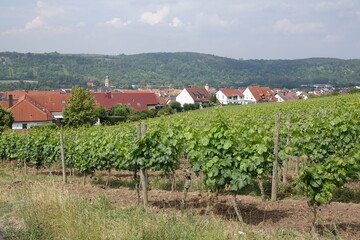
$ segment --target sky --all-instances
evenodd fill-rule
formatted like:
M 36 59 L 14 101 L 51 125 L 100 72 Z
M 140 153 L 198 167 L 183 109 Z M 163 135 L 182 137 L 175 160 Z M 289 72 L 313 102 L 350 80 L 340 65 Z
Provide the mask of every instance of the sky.
M 47 52 L 105 54 L 109 55 L 146 53 L 153 52 L 196 52 L 237 59 L 297 59 L 315 57 L 327 57 L 347 59 L 360 58 L 360 0 L 216 0 L 73 0 L 1 0 L 0 5 L 0 52 L 7 51 L 41 53 Z

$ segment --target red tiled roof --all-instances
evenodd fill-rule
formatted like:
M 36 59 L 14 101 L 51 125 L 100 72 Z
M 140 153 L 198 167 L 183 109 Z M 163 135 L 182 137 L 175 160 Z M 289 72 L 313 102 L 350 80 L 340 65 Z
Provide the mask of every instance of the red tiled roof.
M 297 93 L 289 92 L 279 92 L 278 95 L 285 101 L 294 100 L 298 100 L 299 98 L 300 97 L 295 94 Z
M 49 121 L 54 120 L 54 118 L 52 114 L 44 107 L 29 96 L 27 95 L 23 95 L 15 105 L 10 108 L 11 111 L 14 117 L 14 121 L 16 122 L 39 121 Z
M 0 106 L 6 109 L 8 109 L 9 105 L 9 101 L 0 101 Z
M 18 99 L 25 95 L 40 95 L 38 94 L 45 95 L 57 95 L 64 94 L 59 91 L 61 90 L 51 91 L 31 91 L 23 90 L 19 90 L 17 91 L 10 91 L 6 92 L 6 97 L 9 98 L 9 95 L 13 95 L 14 100 L 15 99 Z
M 150 91 L 148 90 L 129 90 L 123 89 L 125 90 L 118 90 L 122 93 L 150 93 Z
M 158 98 L 159 104 L 163 104 L 164 105 L 168 103 L 172 98 L 173 97 L 160 97 Z
M 228 97 L 231 97 L 235 95 L 240 96 L 244 96 L 242 92 L 243 91 L 241 91 L 237 89 L 220 89 L 221 92 Z
M 69 100 L 70 96 L 70 94 L 49 94 L 41 95 L 43 94 L 39 94 L 37 95 L 31 95 L 31 98 L 38 102 L 48 110 L 51 112 L 62 112 L 64 107 L 65 107 Z
M 159 103 L 155 94 L 146 92 L 147 93 L 120 93 L 111 92 L 107 93 L 91 93 L 94 98 L 97 105 L 100 105 L 106 108 L 109 108 L 117 104 L 127 105 L 137 110 L 144 110 L 148 109 L 148 106 L 153 106 L 158 104 Z
M 193 98 L 194 102 L 209 102 L 211 97 L 208 91 L 204 88 L 185 88 L 186 90 L 190 95 Z
M 276 99 L 274 94 L 270 89 L 269 87 L 250 86 L 249 86 L 248 88 L 256 100 L 257 101 L 261 101 L 259 100 L 266 101 L 275 101 L 278 99 Z

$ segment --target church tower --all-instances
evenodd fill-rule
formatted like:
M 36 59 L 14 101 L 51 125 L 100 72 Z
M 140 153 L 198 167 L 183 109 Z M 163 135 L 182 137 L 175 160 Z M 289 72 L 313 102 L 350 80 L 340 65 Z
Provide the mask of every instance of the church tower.
M 108 75 L 107 74 L 104 81 L 105 83 L 105 87 L 108 87 L 109 89 L 110 85 L 110 80 Z

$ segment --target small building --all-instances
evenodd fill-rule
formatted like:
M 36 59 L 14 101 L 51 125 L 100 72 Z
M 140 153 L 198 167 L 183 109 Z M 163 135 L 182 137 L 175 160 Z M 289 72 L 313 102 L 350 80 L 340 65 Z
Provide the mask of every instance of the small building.
M 241 90 L 235 89 L 220 89 L 220 90 L 216 92 L 216 97 L 218 101 L 222 104 L 245 104 L 243 92 L 242 94 Z
M 96 104 L 102 106 L 107 109 L 113 106 L 118 105 L 126 105 L 138 111 L 143 110 L 147 110 L 156 108 L 159 103 L 157 97 L 154 93 L 144 92 L 137 92 L 139 93 L 132 92 L 130 93 L 108 92 L 106 93 L 91 93 L 95 100 Z
M 243 92 L 244 98 L 245 105 L 246 104 L 250 104 L 262 102 L 275 102 L 278 100 L 275 98 L 275 94 L 271 91 L 269 87 L 250 86 L 246 88 L 247 89 Z
M 280 92 L 276 94 L 275 95 L 275 96 L 278 102 L 281 102 L 294 100 L 298 100 L 300 99 L 298 95 L 294 92 Z
M 210 93 L 204 88 L 184 88 L 178 96 L 176 96 L 176 101 L 180 103 L 182 107 L 185 104 L 190 104 L 199 103 L 200 105 L 205 104 L 209 104 L 210 100 Z
M 41 125 L 45 123 L 60 121 L 63 119 L 63 110 L 70 98 L 70 94 L 67 94 L 62 91 L 11 91 L 7 93 L 7 99 L 3 99 L 0 103 L 4 108 L 9 109 L 12 113 L 14 117 L 13 129 L 21 129 L 28 128 L 34 125 Z
M 12 129 L 26 129 L 32 126 L 36 126 L 41 125 L 45 123 L 52 123 L 55 119 L 51 112 L 44 107 L 33 99 L 33 98 L 28 95 L 24 95 L 18 100 L 16 104 L 9 108 L 13 115 L 14 121 L 12 125 Z

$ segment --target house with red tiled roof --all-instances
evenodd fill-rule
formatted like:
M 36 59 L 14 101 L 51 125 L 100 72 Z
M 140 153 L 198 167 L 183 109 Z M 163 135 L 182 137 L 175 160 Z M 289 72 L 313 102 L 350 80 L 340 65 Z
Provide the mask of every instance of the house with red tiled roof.
M 96 105 L 106 107 L 104 108 L 108 109 L 113 106 L 118 105 L 126 105 L 138 111 L 143 110 L 154 109 L 159 103 L 158 99 L 154 93 L 144 92 L 131 92 L 127 93 L 109 92 L 106 93 L 91 93 L 95 100 Z
M 220 89 L 220 90 L 216 92 L 216 97 L 218 101 L 222 104 L 245 104 L 244 97 L 244 96 L 241 90 L 235 89 Z
M 182 107 L 185 104 L 192 104 L 196 103 L 203 104 L 208 104 L 210 101 L 210 93 L 204 88 L 184 88 L 178 96 L 176 96 L 176 101 L 180 103 Z
M 27 94 L 18 99 L 15 105 L 14 105 L 8 109 L 13 113 L 14 121 L 12 125 L 12 129 L 24 129 L 29 128 L 33 126 L 41 125 L 45 123 L 52 123 L 55 119 L 51 112 L 39 103 Z
M 269 87 L 249 86 L 249 88 L 248 86 L 244 92 L 243 92 L 245 104 L 257 103 L 262 102 L 275 102 L 278 100 L 275 98 L 275 94 L 271 91 Z
M 8 109 L 12 111 L 14 117 L 14 121 L 13 128 L 16 129 L 28 128 L 31 126 L 44 124 L 42 123 L 52 122 L 56 120 L 61 120 L 63 117 L 62 113 L 64 108 L 68 102 L 70 95 L 62 91 L 10 91 L 6 93 L 8 99 L 3 99 L 0 103 L 3 107 Z
M 294 92 L 277 92 L 275 96 L 278 102 L 289 101 L 293 100 L 297 100 L 302 99 Z

